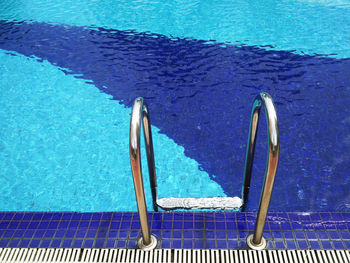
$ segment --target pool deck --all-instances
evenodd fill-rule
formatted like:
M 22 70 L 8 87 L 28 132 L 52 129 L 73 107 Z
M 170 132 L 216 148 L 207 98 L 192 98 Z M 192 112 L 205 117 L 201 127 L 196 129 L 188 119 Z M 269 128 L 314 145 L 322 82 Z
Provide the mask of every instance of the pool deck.
M 140 224 L 137 212 L 76 213 L 72 212 L 0 212 L 0 247 L 45 248 L 136 248 L 136 243 L 140 235 Z M 246 237 L 254 232 L 256 213 L 248 212 L 149 212 L 149 220 L 152 234 L 158 238 L 158 248 L 171 249 L 248 249 L 246 243 Z M 282 212 L 280 213 L 268 213 L 264 236 L 268 242 L 268 249 L 350 249 L 350 212 L 307 212 L 302 213 L 290 212 Z

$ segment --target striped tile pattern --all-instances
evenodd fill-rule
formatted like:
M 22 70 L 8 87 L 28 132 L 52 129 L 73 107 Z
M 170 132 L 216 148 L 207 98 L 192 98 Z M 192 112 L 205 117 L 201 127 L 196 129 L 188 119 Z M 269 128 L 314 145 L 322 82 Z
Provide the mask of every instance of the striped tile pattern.
M 0 261 L 9 263 L 26 262 L 30 263 L 53 262 L 106 262 L 163 262 L 182 262 L 201 262 L 210 263 L 229 262 L 236 263 L 241 262 L 252 263 L 256 262 L 265 263 L 286 262 L 307 263 L 333 263 L 337 262 L 342 263 L 350 263 L 350 252 L 343 250 L 285 250 L 281 251 L 271 250 L 267 251 L 225 250 L 183 250 L 157 249 L 153 251 L 144 251 L 132 249 L 51 249 L 40 249 L 0 248 Z

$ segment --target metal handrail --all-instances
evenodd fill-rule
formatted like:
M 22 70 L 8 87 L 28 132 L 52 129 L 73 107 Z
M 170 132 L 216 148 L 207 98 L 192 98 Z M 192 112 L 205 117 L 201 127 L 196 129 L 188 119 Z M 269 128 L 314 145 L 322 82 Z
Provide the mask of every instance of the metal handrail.
M 263 188 L 260 199 L 259 209 L 257 216 L 254 234 L 247 236 L 247 243 L 250 248 L 258 250 L 266 248 L 266 241 L 263 237 L 263 233 L 266 219 L 271 197 L 274 181 L 277 169 L 279 154 L 279 132 L 277 116 L 274 104 L 270 95 L 263 92 L 258 95 L 255 99 L 252 109 L 249 135 L 248 140 L 248 145 L 246 155 L 246 159 L 244 177 L 244 183 L 242 191 L 243 209 L 244 209 L 246 205 L 250 187 L 251 178 L 255 147 L 258 127 L 258 123 L 261 106 L 264 105 L 266 114 L 268 133 L 268 155 Z
M 244 183 L 242 191 L 243 209 L 245 208 L 247 201 L 250 187 L 252 170 L 259 118 L 261 106 L 264 105 L 266 111 L 266 115 L 268 131 L 268 141 L 269 147 L 267 163 L 263 188 L 261 196 L 254 234 L 247 237 L 247 243 L 250 248 L 259 250 L 266 248 L 266 241 L 263 237 L 263 233 L 277 168 L 279 153 L 279 135 L 277 115 L 272 99 L 268 93 L 260 93 L 255 99 L 252 110 L 245 167 L 244 178 Z M 146 146 L 147 158 L 152 194 L 154 211 L 158 211 L 157 200 L 157 191 L 154 156 L 149 111 L 147 105 L 141 97 L 135 100 L 133 105 L 130 126 L 130 156 L 133 179 L 138 210 L 141 226 L 142 236 L 138 242 L 138 246 L 144 250 L 150 250 L 155 248 L 157 244 L 156 238 L 150 234 L 142 172 L 140 150 L 140 136 L 141 118 L 143 125 L 144 137 Z
M 144 250 L 150 250 L 156 247 L 157 241 L 155 237 L 150 234 L 148 217 L 142 173 L 140 150 L 140 136 L 141 118 L 143 124 L 144 138 L 146 146 L 147 159 L 152 193 L 154 210 L 157 211 L 157 207 L 156 203 L 157 197 L 157 190 L 154 158 L 153 145 L 149 112 L 147 105 L 143 100 L 143 98 L 139 97 L 134 102 L 132 110 L 130 125 L 130 156 L 133 179 L 137 204 L 141 227 L 142 235 L 138 242 L 139 247 Z

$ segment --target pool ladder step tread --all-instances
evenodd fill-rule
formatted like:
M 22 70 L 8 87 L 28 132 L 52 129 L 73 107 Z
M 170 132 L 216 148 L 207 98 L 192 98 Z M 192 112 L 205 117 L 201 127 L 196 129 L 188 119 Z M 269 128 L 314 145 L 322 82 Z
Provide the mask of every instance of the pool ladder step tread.
M 167 198 L 161 198 L 156 200 L 157 206 L 165 210 L 186 209 L 217 209 L 224 210 L 228 209 L 239 210 L 243 203 L 242 199 L 238 197 L 220 197 L 198 198 L 178 198 L 171 197 Z
M 170 263 L 186 262 L 197 263 L 195 262 L 212 263 L 226 262 L 237 263 L 268 263 L 275 263 L 279 262 L 298 263 L 350 263 L 350 254 L 349 250 L 265 250 L 261 251 L 247 250 L 229 250 L 205 249 L 201 250 L 197 249 L 157 249 L 149 251 L 144 251 L 136 249 L 99 249 L 89 248 L 85 249 L 71 248 L 0 248 L 0 262 L 9 263 L 26 262 L 31 263 L 54 262 L 58 263 L 89 262 L 101 263 L 114 262 L 124 263 L 131 262 L 172 262 Z

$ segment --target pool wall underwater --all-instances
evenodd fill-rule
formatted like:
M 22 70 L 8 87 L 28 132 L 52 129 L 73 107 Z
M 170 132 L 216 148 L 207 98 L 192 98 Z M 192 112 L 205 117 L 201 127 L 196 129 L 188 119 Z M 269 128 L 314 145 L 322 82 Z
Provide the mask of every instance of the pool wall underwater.
M 263 1 L 166 1 L 160 2 L 140 1 L 41 1 L 21 2 L 12 0 L 0 3 L 0 217 L 0 247 L 83 248 L 135 248 L 137 239 L 141 236 L 129 158 L 129 130 L 131 107 L 135 97 L 143 97 L 149 106 L 152 126 L 159 197 L 195 197 L 240 196 L 243 180 L 244 162 L 252 103 L 256 95 L 264 91 L 272 95 L 278 115 L 280 135 L 280 160 L 264 233 L 270 249 L 350 249 L 350 112 L 348 104 L 350 96 L 350 4 L 346 1 Z M 246 212 L 149 212 L 151 232 L 158 238 L 158 248 L 246 249 L 246 237 L 253 232 L 267 157 L 266 121 L 261 117 L 251 188 Z M 152 210 L 152 200 L 147 173 L 145 149 L 141 148 L 148 210 Z

